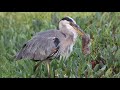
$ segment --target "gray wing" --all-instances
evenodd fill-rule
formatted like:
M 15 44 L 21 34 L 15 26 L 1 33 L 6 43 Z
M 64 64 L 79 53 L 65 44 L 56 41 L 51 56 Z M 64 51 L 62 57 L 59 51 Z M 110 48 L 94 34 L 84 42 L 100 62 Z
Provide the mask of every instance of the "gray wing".
M 59 48 L 59 44 L 60 42 L 58 38 L 54 37 L 48 37 L 34 36 L 36 37 L 32 37 L 34 38 L 30 40 L 25 44 L 24 43 L 23 47 L 20 51 L 16 56 L 16 59 L 21 59 L 26 58 L 34 60 L 44 60 L 51 57 L 56 53 L 57 53 L 57 52 Z

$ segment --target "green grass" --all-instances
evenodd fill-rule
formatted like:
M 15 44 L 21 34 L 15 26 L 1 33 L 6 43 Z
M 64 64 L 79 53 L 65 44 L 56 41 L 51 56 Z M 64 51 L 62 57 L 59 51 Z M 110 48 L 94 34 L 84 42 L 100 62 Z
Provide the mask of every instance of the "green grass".
M 82 29 L 91 36 L 92 40 L 90 50 L 91 48 L 91 54 L 87 56 L 83 56 L 81 49 L 81 37 L 79 37 L 74 47 L 74 50 L 71 55 L 68 59 L 67 61 L 61 60 L 62 61 L 57 60 L 53 60 L 51 63 L 51 69 L 50 67 L 51 76 L 52 78 L 56 77 L 57 78 L 120 78 L 120 19 L 120 13 L 116 12 L 63 12 L 33 12 L 0 12 L 0 77 L 3 78 L 46 78 L 47 76 L 47 71 L 46 64 L 44 63 L 38 68 L 37 72 L 33 73 L 33 67 L 36 63 L 29 60 L 14 61 L 14 55 L 18 52 L 24 43 L 31 38 L 33 34 L 40 31 L 44 31 L 48 29 L 52 29 L 57 28 L 58 24 L 57 24 L 60 19 L 65 16 L 69 16 L 75 19 Z M 98 62 L 94 68 L 92 68 L 92 66 L 91 62 L 96 62 L 94 61 Z

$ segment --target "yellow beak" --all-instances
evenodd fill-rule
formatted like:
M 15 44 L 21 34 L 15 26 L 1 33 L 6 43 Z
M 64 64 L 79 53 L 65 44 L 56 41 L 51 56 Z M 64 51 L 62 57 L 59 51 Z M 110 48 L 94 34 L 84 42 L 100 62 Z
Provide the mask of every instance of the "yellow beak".
M 82 36 L 86 34 L 80 29 L 77 30 L 77 32 Z
M 78 33 L 79 34 L 82 36 L 86 34 L 85 33 L 84 31 L 80 29 L 79 25 L 72 23 L 71 24 L 73 27 Z

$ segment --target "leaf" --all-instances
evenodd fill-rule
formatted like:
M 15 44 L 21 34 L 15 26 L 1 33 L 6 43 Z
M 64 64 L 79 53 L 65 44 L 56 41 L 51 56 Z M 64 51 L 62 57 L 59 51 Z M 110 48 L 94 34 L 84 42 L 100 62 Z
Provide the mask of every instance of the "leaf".
M 112 68 L 110 68 L 106 71 L 105 75 L 106 77 L 110 77 L 112 74 Z
M 100 69 L 103 71 L 105 71 L 106 67 L 106 65 L 105 65 Z
M 94 67 L 93 71 L 94 69 L 94 72 L 98 71 L 100 69 L 100 65 L 98 64 Z

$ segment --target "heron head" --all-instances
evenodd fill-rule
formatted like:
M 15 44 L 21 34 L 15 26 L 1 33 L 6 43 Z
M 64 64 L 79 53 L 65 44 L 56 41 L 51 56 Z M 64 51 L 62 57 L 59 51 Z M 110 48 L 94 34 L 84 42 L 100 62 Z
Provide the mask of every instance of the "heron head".
M 83 29 L 82 31 L 78 24 L 76 24 L 75 20 L 68 16 L 67 16 L 63 18 L 62 18 L 59 23 L 59 28 L 61 28 L 65 26 L 69 26 L 73 28 L 75 28 L 73 29 L 77 31 L 76 32 L 80 34 L 82 37 L 85 33 L 83 31 Z

